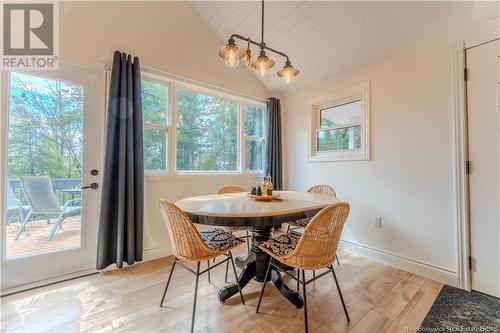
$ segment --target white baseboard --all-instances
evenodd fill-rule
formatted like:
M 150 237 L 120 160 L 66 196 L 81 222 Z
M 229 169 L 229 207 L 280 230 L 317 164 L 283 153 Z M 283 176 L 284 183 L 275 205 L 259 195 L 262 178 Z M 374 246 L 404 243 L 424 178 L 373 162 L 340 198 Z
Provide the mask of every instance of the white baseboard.
M 143 256 L 143 262 L 145 261 L 149 261 L 172 255 L 172 251 L 171 251 L 170 247 L 157 247 L 155 248 L 150 248 L 144 249 Z
M 37 288 L 54 284 L 81 277 L 91 275 L 98 273 L 98 271 L 94 268 L 84 269 L 79 271 L 66 274 L 29 283 L 11 287 L 2 289 L 1 288 L 0 295 L 2 297 Z
M 402 256 L 355 242 L 345 240 L 341 240 L 339 244 L 341 250 L 345 250 L 393 267 L 406 271 L 449 285 L 457 287 L 459 283 L 458 273 L 445 268 L 436 266 L 413 259 Z
M 12 294 L 18 293 L 24 291 L 65 281 L 93 274 L 99 273 L 100 272 L 94 268 L 96 267 L 90 267 L 92 268 L 85 269 L 75 272 L 41 280 L 30 283 L 7 288 L 0 290 L 0 295 L 1 297 Z M 156 248 L 152 248 L 144 249 L 142 262 L 150 261 L 171 255 L 171 251 L 169 247 L 160 247 Z M 101 271 L 111 271 L 118 269 L 113 265 L 111 265 Z M 124 263 L 124 267 L 127 267 L 126 263 Z

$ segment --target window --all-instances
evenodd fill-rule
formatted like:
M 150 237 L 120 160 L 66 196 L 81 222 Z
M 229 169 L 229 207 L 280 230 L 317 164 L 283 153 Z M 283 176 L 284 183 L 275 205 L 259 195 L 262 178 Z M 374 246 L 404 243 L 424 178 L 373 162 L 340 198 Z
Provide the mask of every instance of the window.
M 264 114 L 262 106 L 250 105 L 244 105 L 244 136 L 245 158 L 245 170 L 252 171 L 263 171 L 264 167 L 265 142 L 264 139 Z
M 11 72 L 8 82 L 7 126 L 8 136 L 6 171 L 7 181 L 5 186 L 6 194 L 6 207 L 3 221 L 6 258 L 22 257 L 70 248 L 79 248 L 81 241 L 81 191 L 74 189 L 82 183 L 84 128 L 84 86 L 80 84 L 31 74 Z M 67 211 L 72 211 L 66 215 L 64 229 L 67 233 L 56 235 L 52 241 L 48 237 L 59 215 Z M 27 223 L 24 229 L 20 229 L 23 222 Z
M 176 169 L 180 171 L 238 171 L 238 106 L 237 102 L 184 89 L 178 89 L 176 99 L 177 114 L 176 153 Z
M 361 135 L 360 131 L 362 119 L 362 100 L 357 100 L 348 103 L 330 107 L 324 109 L 320 109 L 320 127 L 317 131 L 317 151 L 330 151 L 351 150 L 360 149 L 361 145 Z
M 160 173 L 250 173 L 263 172 L 265 164 L 265 146 L 264 133 L 265 127 L 264 104 L 257 101 L 200 85 L 161 73 L 149 72 L 143 73 L 142 88 L 143 133 L 144 141 L 144 168 L 147 174 L 152 175 Z
M 143 131 L 144 159 L 144 169 L 147 171 L 166 171 L 167 167 L 169 122 L 169 85 L 151 80 L 142 80 L 141 84 L 142 92 L 141 90 L 144 127 Z
M 369 89 L 368 82 L 360 85 L 348 88 L 320 100 L 313 106 L 312 115 L 311 152 L 310 161 L 357 160 L 369 159 Z

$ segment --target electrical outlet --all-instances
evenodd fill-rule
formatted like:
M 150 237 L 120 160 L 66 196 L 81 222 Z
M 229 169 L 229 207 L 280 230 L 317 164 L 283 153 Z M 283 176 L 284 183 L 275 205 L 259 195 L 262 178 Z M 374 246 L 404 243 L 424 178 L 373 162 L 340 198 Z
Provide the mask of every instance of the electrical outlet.
M 381 228 L 382 218 L 383 217 L 377 216 L 373 217 L 373 219 L 372 224 L 374 228 L 378 228 L 379 229 Z

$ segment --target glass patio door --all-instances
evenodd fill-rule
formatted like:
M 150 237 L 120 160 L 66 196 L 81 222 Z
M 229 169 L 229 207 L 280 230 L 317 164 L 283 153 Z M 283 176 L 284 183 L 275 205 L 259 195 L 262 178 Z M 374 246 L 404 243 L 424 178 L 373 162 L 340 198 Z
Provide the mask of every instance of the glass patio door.
M 101 155 L 104 113 L 104 73 L 98 73 L 62 63 L 58 71 L 2 72 L 1 137 L 1 153 L 2 169 L 1 175 L 2 269 L 2 293 L 11 288 L 20 288 L 64 278 L 91 271 L 95 266 L 101 168 Z

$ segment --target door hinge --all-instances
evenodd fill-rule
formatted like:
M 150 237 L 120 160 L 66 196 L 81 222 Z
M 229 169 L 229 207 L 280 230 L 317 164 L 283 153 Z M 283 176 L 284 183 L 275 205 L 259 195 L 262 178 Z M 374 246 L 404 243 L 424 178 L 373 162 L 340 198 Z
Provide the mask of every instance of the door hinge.
M 472 270 L 472 258 L 470 255 L 468 258 L 468 264 L 469 270 Z
M 464 81 L 467 81 L 468 79 L 468 68 L 464 68 Z
M 465 173 L 467 174 L 471 174 L 471 163 L 470 161 L 466 161 L 465 164 Z

